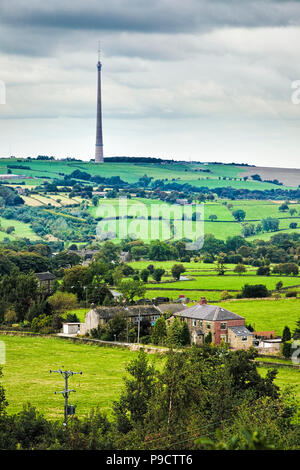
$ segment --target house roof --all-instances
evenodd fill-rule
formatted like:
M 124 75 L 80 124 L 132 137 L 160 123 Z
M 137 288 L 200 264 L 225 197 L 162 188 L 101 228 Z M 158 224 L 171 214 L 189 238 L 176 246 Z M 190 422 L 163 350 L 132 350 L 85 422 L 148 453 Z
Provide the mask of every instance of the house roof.
M 214 305 L 202 304 L 197 303 L 191 307 L 185 309 L 179 313 L 175 314 L 176 315 L 186 318 L 196 319 L 201 320 L 215 321 L 236 320 L 240 320 L 244 318 L 226 309 Z
M 186 307 L 185 305 L 176 303 L 163 303 L 165 304 L 161 304 L 157 305 L 157 307 L 162 314 L 169 312 L 173 314 L 181 311 L 185 309 Z
M 248 330 L 245 326 L 229 326 L 228 328 L 237 336 L 253 336 L 253 333 Z
M 114 297 L 119 298 L 117 297 L 122 297 L 122 295 L 124 295 L 119 292 L 114 290 L 110 290 L 110 291 L 113 296 Z
M 109 319 L 113 317 L 117 314 L 122 314 L 126 317 L 134 317 L 139 316 L 144 317 L 156 315 L 161 315 L 160 311 L 152 305 L 147 306 L 141 305 L 143 306 L 138 306 L 132 305 L 134 306 L 129 306 L 125 308 L 120 306 L 112 307 L 106 307 L 102 306 L 97 308 L 93 308 L 89 311 L 95 311 L 99 316 L 99 318 L 105 319 Z
M 53 280 L 56 279 L 56 276 L 48 271 L 49 272 L 35 273 L 35 274 L 37 278 L 41 281 Z

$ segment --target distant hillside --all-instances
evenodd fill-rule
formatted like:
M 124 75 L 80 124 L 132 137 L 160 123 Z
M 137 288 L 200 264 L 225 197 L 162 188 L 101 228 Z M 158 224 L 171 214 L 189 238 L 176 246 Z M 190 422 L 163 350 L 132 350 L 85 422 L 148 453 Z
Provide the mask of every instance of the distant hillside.
M 92 162 L 85 162 L 73 159 L 59 160 L 53 160 L 53 157 L 45 157 L 37 159 L 0 159 L 0 174 L 7 174 L 12 172 L 18 175 L 24 175 L 30 179 L 24 179 L 24 184 L 30 186 L 42 184 L 44 180 L 61 179 L 77 170 L 83 171 L 93 176 L 98 175 L 105 178 L 119 176 L 124 182 L 132 184 L 138 182 L 145 174 L 153 180 L 160 180 L 182 184 L 188 184 L 195 187 L 205 187 L 209 189 L 224 187 L 231 187 L 235 189 L 245 189 L 251 191 L 277 190 L 278 186 L 290 188 L 298 187 L 300 180 L 300 170 L 263 168 L 234 163 L 230 164 L 199 162 L 181 162 L 153 158 L 113 157 L 106 159 L 104 164 L 99 165 Z M 20 184 L 20 179 L 14 182 Z
M 250 178 L 251 175 L 258 174 L 262 180 L 268 180 L 272 181 L 276 179 L 277 180 L 287 186 L 299 186 L 300 182 L 300 169 L 281 168 L 269 167 L 257 167 L 251 166 L 245 170 L 243 167 L 243 173 L 240 173 L 244 176 L 249 175 Z

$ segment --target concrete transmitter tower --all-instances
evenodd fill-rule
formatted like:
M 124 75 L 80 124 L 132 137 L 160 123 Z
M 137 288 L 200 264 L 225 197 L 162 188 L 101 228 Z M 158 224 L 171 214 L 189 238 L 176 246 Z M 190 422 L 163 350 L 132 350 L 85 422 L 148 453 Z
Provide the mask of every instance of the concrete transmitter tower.
M 96 135 L 95 158 L 95 163 L 104 163 L 103 152 L 103 147 L 102 124 L 102 115 L 101 92 L 101 71 L 102 65 L 100 61 L 100 49 L 98 52 L 97 75 L 98 79 L 97 96 L 97 114 Z

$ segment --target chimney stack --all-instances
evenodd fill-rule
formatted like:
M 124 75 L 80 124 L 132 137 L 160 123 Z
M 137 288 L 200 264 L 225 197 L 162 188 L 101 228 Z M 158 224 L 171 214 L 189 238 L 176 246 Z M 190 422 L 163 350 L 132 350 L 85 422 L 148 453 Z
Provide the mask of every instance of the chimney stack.
M 206 297 L 202 297 L 199 302 L 200 305 L 206 305 L 207 304 L 207 300 Z

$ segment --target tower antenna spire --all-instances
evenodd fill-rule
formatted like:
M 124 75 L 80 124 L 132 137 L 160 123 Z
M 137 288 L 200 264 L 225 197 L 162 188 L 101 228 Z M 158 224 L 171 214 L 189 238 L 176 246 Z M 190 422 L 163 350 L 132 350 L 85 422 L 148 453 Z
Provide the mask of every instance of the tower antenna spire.
M 99 39 L 98 44 L 98 62 L 100 62 L 101 54 L 101 44 Z
M 97 115 L 96 132 L 96 136 L 95 159 L 95 163 L 104 163 L 103 150 L 103 145 L 102 126 L 102 122 L 101 89 L 101 71 L 102 65 L 100 59 L 100 52 L 101 54 L 100 45 L 100 40 L 98 43 L 98 52 L 97 75 L 97 83 L 98 81 L 97 90 Z

